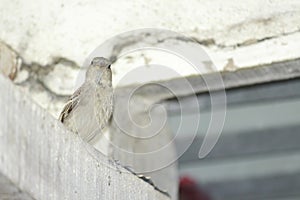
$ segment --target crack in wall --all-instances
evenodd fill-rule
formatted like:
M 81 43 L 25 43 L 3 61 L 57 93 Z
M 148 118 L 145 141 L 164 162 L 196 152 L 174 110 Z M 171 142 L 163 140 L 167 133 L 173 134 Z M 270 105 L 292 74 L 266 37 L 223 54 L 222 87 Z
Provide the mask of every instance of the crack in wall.
M 237 43 L 233 45 L 226 45 L 219 43 L 217 43 L 215 39 L 211 38 L 205 39 L 202 40 L 195 37 L 192 37 L 193 40 L 202 45 L 208 47 L 216 47 L 220 49 L 234 49 L 237 47 L 245 47 L 269 40 L 275 39 L 286 36 L 292 35 L 298 33 L 300 33 L 300 29 L 297 29 L 299 30 L 284 33 L 277 35 L 264 37 L 260 39 L 252 38 L 250 38 L 241 43 Z
M 242 43 L 237 43 L 237 45 L 235 46 L 239 47 L 243 47 L 248 46 L 254 44 L 255 44 L 269 40 L 275 39 L 286 36 L 292 35 L 298 33 L 300 33 L 300 29 L 298 29 L 298 30 L 290 32 L 284 33 L 278 35 L 270 36 L 259 39 L 252 39 L 255 41 L 252 43 L 250 43 L 246 41 Z M 234 47 L 233 45 L 232 47 Z
M 53 92 L 42 80 L 42 78 L 52 72 L 57 64 L 68 63 L 75 63 L 75 62 L 67 60 L 63 59 L 65 58 L 60 58 L 60 59 L 44 66 L 34 63 L 32 65 L 28 65 L 24 63 L 21 66 L 20 71 L 23 70 L 27 71 L 29 74 L 27 78 L 23 81 L 20 83 L 14 83 L 17 85 L 22 87 L 29 83 L 30 84 L 37 84 L 41 85 L 44 89 L 46 91 L 50 94 L 55 96 L 58 98 L 64 98 L 70 95 L 64 95 L 57 93 Z M 73 66 L 72 68 L 77 69 L 79 68 Z
M 248 46 L 260 43 L 266 41 L 298 33 L 300 32 L 300 29 L 297 30 L 270 36 L 267 36 L 259 39 L 255 38 L 250 38 L 240 43 L 237 43 L 233 45 L 225 45 L 221 43 L 218 43 L 215 37 L 207 38 L 202 40 L 197 37 L 189 37 L 169 35 L 159 32 L 155 34 L 150 31 L 149 30 L 136 35 L 129 35 L 126 37 L 122 37 L 114 39 L 114 44 L 111 44 L 112 49 L 108 56 L 114 63 L 118 56 L 127 48 L 141 45 L 145 46 L 146 45 L 158 46 L 169 41 L 174 42 L 180 42 L 196 44 L 200 44 L 209 48 L 214 47 L 221 49 L 229 49 L 227 48 L 235 49 L 235 48 Z M 45 92 L 49 94 L 52 98 L 56 98 L 60 101 L 65 101 L 66 97 L 70 96 L 70 93 L 68 95 L 53 91 L 42 79 L 47 76 L 59 65 L 59 67 L 69 67 L 69 71 L 70 70 L 79 70 L 80 68 L 78 64 L 74 61 L 64 57 L 54 57 L 51 62 L 45 65 L 41 65 L 38 63 L 24 63 L 24 61 L 17 51 L 16 53 L 18 57 L 22 61 L 21 67 L 19 68 L 17 73 L 21 71 L 25 71 L 28 73 L 28 77 L 16 84 L 21 87 L 30 87 L 29 84 L 38 84 L 40 89 L 35 92 Z M 234 26 L 237 30 L 241 26 L 246 26 L 242 23 Z M 269 22 L 261 22 L 264 23 L 271 23 L 272 19 L 265 19 Z M 247 23 L 252 23 L 256 20 L 253 20 Z M 10 47 L 5 42 L 4 44 Z M 12 48 L 11 50 L 15 52 Z M 68 69 L 66 68 L 66 72 Z
M 275 35 L 263 37 L 264 38 L 254 38 L 256 37 L 246 39 L 242 42 L 233 44 L 234 45 L 225 45 L 221 43 L 218 43 L 215 38 L 200 39 L 196 37 L 192 36 L 188 37 L 170 36 L 160 37 L 160 35 L 154 35 L 150 32 L 144 32 L 143 35 L 139 36 L 131 35 L 126 37 L 119 40 L 117 40 L 117 44 L 113 45 L 113 49 L 110 55 L 110 59 L 114 62 L 115 62 L 119 54 L 125 49 L 132 46 L 136 45 L 136 44 L 144 42 L 149 45 L 158 45 L 162 43 L 164 43 L 171 40 L 184 42 L 189 43 L 199 44 L 208 47 L 215 47 L 221 50 L 222 49 L 234 49 L 238 47 L 246 47 L 252 45 L 258 44 L 258 43 L 283 37 L 295 34 L 300 32 L 300 29 L 296 29 L 298 30 L 283 33 Z M 156 39 L 153 41 L 149 41 L 148 38 Z

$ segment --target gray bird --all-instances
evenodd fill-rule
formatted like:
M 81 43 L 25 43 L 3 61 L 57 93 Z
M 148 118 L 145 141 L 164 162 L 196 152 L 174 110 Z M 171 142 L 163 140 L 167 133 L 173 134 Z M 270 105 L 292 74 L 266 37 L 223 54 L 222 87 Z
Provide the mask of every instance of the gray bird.
M 111 62 L 105 58 L 101 57 L 95 57 L 88 68 L 86 73 L 86 77 L 85 81 L 81 87 L 77 89 L 74 93 L 69 99 L 59 117 L 59 119 L 67 128 L 73 132 L 78 134 L 83 140 L 88 142 L 92 140 L 96 135 L 102 133 L 107 126 L 111 118 L 113 110 L 113 94 L 112 81 Z

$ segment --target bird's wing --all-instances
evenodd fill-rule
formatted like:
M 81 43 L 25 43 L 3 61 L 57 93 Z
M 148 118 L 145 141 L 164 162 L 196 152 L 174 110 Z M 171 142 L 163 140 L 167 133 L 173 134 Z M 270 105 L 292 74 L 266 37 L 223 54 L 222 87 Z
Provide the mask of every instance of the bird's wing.
M 63 110 L 60 115 L 59 117 L 59 121 L 61 121 L 63 123 L 66 118 L 68 118 L 68 117 L 74 108 L 78 105 L 79 99 L 79 97 L 82 91 L 82 87 L 81 87 L 77 89 L 69 99 L 67 103 L 63 109 Z

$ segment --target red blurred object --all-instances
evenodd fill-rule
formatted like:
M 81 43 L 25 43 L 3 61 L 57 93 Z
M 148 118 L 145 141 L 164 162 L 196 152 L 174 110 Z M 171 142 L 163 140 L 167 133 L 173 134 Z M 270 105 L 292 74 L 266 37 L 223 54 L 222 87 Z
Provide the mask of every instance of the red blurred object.
M 179 191 L 179 200 L 211 200 L 211 198 L 202 190 L 200 188 L 196 182 L 196 181 L 191 178 L 188 176 L 183 176 L 180 178 Z

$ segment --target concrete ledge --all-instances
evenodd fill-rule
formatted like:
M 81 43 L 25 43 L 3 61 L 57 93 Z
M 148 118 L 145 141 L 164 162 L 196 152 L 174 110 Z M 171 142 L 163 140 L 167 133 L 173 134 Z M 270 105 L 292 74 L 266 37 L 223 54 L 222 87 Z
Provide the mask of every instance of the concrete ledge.
M 94 149 L 83 142 L 73 134 L 69 133 L 57 120 L 53 118 L 45 111 L 35 104 L 25 95 L 20 91 L 7 79 L 0 75 L 1 94 L 0 103 L 1 110 L 0 119 L 0 171 L 15 183 L 18 187 L 27 192 L 33 197 L 37 199 L 129 199 L 133 200 L 148 199 L 169 199 L 166 195 L 154 189 L 154 187 L 130 173 L 117 164 L 110 161 Z
M 33 198 L 31 197 L 26 193 L 22 191 L 17 187 L 0 172 L 0 199 L 3 200 L 18 200 L 16 199 L 23 200 L 33 200 Z

